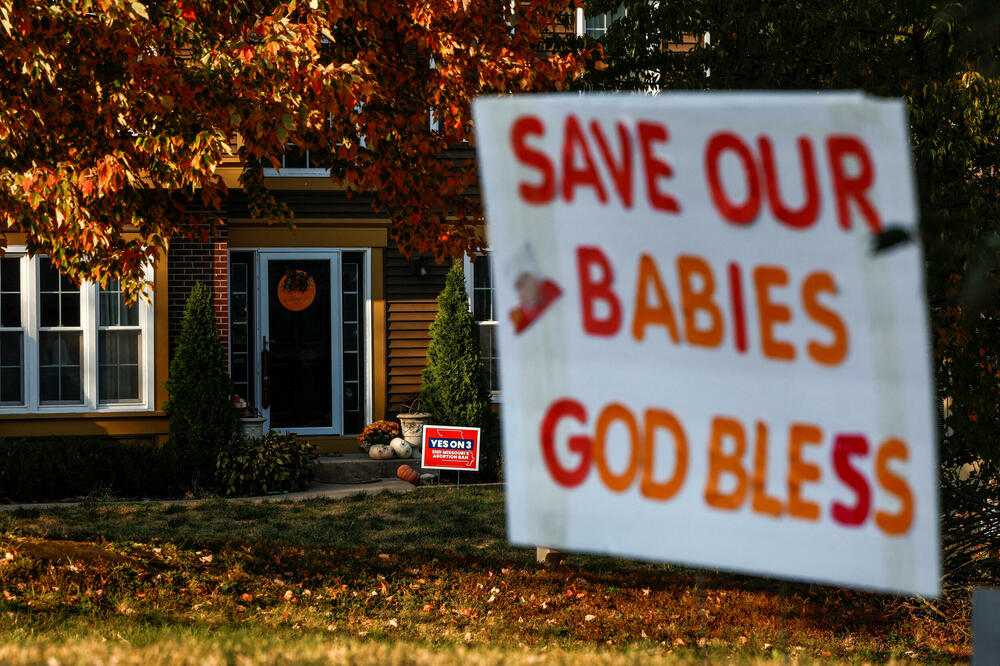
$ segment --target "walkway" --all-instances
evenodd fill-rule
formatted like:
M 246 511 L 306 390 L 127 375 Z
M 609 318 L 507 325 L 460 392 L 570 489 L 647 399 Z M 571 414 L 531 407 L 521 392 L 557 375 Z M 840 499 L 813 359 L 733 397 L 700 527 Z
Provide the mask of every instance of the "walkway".
M 309 488 L 299 492 L 237 498 L 224 498 L 233 501 L 268 502 L 291 502 L 320 497 L 335 499 L 358 495 L 358 494 L 373 495 L 384 492 L 399 493 L 412 491 L 415 487 L 411 484 L 398 479 L 380 479 L 369 483 L 346 484 L 315 483 Z M 67 501 L 65 502 L 45 502 L 8 504 L 0 505 L 0 511 L 14 511 L 20 509 L 45 509 L 74 506 L 86 503 L 82 501 Z M 209 498 L 194 499 L 110 500 L 105 503 L 127 503 L 131 504 L 152 503 L 194 503 L 204 501 Z

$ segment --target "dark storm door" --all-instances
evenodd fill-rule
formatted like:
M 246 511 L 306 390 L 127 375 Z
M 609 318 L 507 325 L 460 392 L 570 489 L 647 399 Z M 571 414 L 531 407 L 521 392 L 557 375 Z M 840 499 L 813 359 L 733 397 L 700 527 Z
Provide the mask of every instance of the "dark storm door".
M 266 398 L 266 406 L 263 411 L 270 428 L 302 434 L 339 434 L 342 428 L 342 391 L 333 389 L 342 385 L 340 326 L 335 324 L 341 320 L 340 254 L 331 252 L 299 253 L 270 252 L 261 254 L 262 272 L 261 288 L 262 320 L 262 398 Z

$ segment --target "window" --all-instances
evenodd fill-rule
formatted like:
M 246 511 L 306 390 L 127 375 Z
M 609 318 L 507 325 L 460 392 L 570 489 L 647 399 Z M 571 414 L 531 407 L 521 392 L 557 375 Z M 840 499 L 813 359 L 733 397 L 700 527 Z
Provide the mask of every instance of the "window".
M 365 425 L 365 394 L 364 373 L 365 364 L 364 347 L 365 333 L 364 329 L 365 295 L 364 291 L 365 257 L 364 252 L 343 252 L 341 269 L 342 297 L 342 318 L 343 405 L 343 433 L 348 434 L 359 434 Z
M 38 262 L 39 306 L 39 390 L 41 403 L 79 403 L 83 401 L 82 353 L 83 335 L 80 312 L 81 288 L 73 286 L 67 278 L 61 275 L 48 258 L 40 258 Z
M 234 386 L 234 393 L 247 400 L 248 404 L 256 406 L 253 374 L 255 370 L 253 348 L 254 295 L 252 288 L 254 284 L 254 256 L 252 252 L 235 252 L 231 254 L 230 270 L 230 373 Z
M 118 280 L 113 280 L 104 288 L 99 288 L 98 353 L 98 376 L 99 396 L 100 402 L 123 401 L 138 401 L 140 397 L 140 368 L 141 330 L 137 303 L 127 307 Z
M 147 360 L 152 358 L 152 305 L 142 302 L 126 307 L 120 284 L 113 279 L 104 287 L 90 283 L 77 286 L 60 273 L 48 257 L 29 258 L 12 250 L 0 259 L 0 412 L 122 410 L 151 409 L 152 377 Z
M 592 14 L 587 14 L 584 9 L 577 9 L 577 35 L 590 37 L 594 39 L 600 39 L 606 33 L 613 22 L 627 14 L 625 8 L 621 6 L 613 12 L 607 12 Z
M 497 321 L 494 305 L 491 264 L 492 258 L 487 254 L 478 256 L 474 262 L 465 258 L 465 270 L 467 291 L 469 295 L 473 316 L 477 324 L 480 344 L 480 357 L 486 369 L 490 389 L 495 399 L 499 399 L 500 389 L 498 366 L 499 360 L 497 350 Z
M 22 282 L 20 257 L 2 257 L 0 261 L 0 405 L 17 405 L 23 402 L 24 381 L 23 373 L 24 328 L 22 318 L 21 287 Z
M 261 160 L 263 175 L 267 177 L 279 177 L 328 176 L 330 172 L 329 162 L 330 156 L 323 159 L 323 151 L 311 151 L 290 142 L 285 145 L 285 150 L 278 158 L 278 167 L 276 171 L 272 162 L 266 158 Z M 361 125 L 357 125 L 357 141 L 360 148 L 365 148 L 367 144 Z M 361 114 L 363 109 L 363 103 L 358 103 L 354 108 L 355 114 Z M 328 114 L 326 122 L 328 128 L 333 127 L 333 117 Z
M 263 160 L 263 176 L 270 177 L 315 176 L 325 176 L 329 174 L 329 169 L 318 164 L 316 159 L 310 150 L 304 149 L 292 144 L 288 144 L 285 151 L 279 158 L 279 169 L 275 170 L 271 162 Z

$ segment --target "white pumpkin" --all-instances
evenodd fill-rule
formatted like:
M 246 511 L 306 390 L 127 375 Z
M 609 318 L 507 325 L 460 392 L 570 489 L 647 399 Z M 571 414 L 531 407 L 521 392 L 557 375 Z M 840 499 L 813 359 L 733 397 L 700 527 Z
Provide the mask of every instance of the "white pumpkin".
M 403 459 L 407 459 L 411 457 L 412 451 L 411 445 L 404 439 L 400 437 L 396 437 L 391 441 L 389 445 L 396 456 Z
M 368 452 L 371 459 L 380 460 L 384 460 L 391 459 L 394 455 L 393 450 L 388 444 L 375 444 L 369 448 Z

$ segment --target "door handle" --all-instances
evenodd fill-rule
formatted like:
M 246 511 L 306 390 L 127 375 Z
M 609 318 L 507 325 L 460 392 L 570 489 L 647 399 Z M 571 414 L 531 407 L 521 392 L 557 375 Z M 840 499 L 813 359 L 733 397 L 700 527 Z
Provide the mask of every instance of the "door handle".
M 268 341 L 266 336 L 264 336 L 261 354 L 261 371 L 262 375 L 261 398 L 261 409 L 269 409 L 269 358 Z

